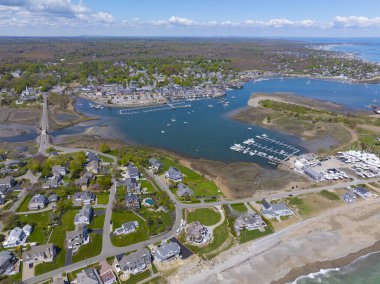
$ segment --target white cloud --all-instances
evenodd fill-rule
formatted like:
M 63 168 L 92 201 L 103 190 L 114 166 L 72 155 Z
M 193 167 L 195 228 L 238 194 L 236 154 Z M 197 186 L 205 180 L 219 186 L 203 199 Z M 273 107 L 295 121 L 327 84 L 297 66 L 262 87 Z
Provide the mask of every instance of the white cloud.
M 191 26 L 197 23 L 189 19 L 180 17 L 173 16 L 169 18 L 169 23 L 173 25 L 186 26 Z
M 359 16 L 351 16 L 347 17 L 341 16 L 336 16 L 333 20 L 333 24 L 335 27 L 352 28 L 380 28 L 380 17 L 368 18 L 369 17 Z

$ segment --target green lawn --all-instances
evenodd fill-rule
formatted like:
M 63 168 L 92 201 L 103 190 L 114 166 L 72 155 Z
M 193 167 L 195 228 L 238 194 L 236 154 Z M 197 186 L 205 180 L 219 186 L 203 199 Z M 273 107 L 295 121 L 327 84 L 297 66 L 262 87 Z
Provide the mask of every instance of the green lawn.
M 297 208 L 297 210 L 299 214 L 305 216 L 305 215 L 309 215 L 311 214 L 313 210 L 311 206 L 305 203 L 303 199 L 298 197 L 293 197 L 285 199 L 289 204 Z
M 54 262 L 48 263 L 42 263 L 35 266 L 35 275 L 39 275 L 58 268 L 63 266 L 65 262 L 66 250 L 64 246 L 66 234 L 66 231 L 71 231 L 75 229 L 74 223 L 73 223 L 75 215 L 79 210 L 69 210 L 63 215 L 61 221 L 63 223 L 55 227 L 52 234 L 49 242 L 55 244 L 58 249 L 58 254 L 56 257 Z
M 238 203 L 236 204 L 231 204 L 231 206 L 233 210 L 238 212 L 243 213 L 247 212 L 248 210 L 244 203 Z
M 104 224 L 105 216 L 103 213 L 102 215 L 98 215 L 92 218 L 94 219 L 92 220 L 90 225 L 88 227 L 91 229 L 99 228 L 103 228 Z M 95 212 L 96 214 L 96 211 Z
M 99 234 L 95 233 L 91 233 L 90 236 L 90 241 L 88 244 L 81 246 L 78 250 L 72 257 L 72 261 L 73 263 L 96 256 L 101 253 L 102 245 L 102 236 Z
M 32 214 L 28 214 L 18 215 L 18 218 L 20 222 L 25 223 L 31 225 L 33 225 L 33 230 L 32 234 L 28 237 L 28 242 L 37 242 L 40 244 L 44 244 L 46 241 L 48 236 L 47 232 L 47 228 L 50 221 L 50 216 L 52 212 L 53 211 L 47 211 L 45 212 L 38 213 Z
M 113 230 L 120 227 L 124 223 L 130 221 L 138 221 L 139 226 L 136 232 L 131 233 L 127 235 L 113 236 L 111 238 L 113 245 L 118 246 L 125 246 L 146 240 L 149 238 L 149 232 L 147 224 L 141 219 L 133 213 L 128 211 L 120 213 L 113 212 L 112 216 Z
M 147 188 L 145 189 L 147 189 L 147 193 L 150 194 L 154 193 L 156 191 L 155 189 L 149 180 L 142 180 L 141 183 L 141 189 Z
M 271 228 L 267 227 L 266 227 L 264 232 L 260 232 L 259 230 L 254 230 L 250 231 L 246 230 L 241 230 L 239 239 L 240 243 L 244 243 L 250 241 L 263 237 L 272 233 L 272 232 Z
M 194 221 L 198 221 L 202 224 L 206 226 L 209 226 L 214 225 L 220 221 L 221 217 L 221 215 L 216 211 L 212 209 L 206 208 L 200 208 L 202 209 L 191 210 L 193 211 L 188 210 L 187 213 L 187 222 L 188 224 Z
M 29 211 L 28 205 L 33 196 L 33 194 L 28 194 L 30 195 L 26 196 L 20 204 L 16 211 L 19 212 L 24 212 Z
M 322 190 L 320 193 L 320 195 L 329 200 L 334 201 L 340 200 L 340 197 L 336 194 L 332 192 L 326 190 Z
M 101 160 L 105 163 L 110 163 L 112 164 L 114 160 L 111 158 L 107 157 L 103 155 L 98 155 Z
M 109 200 L 109 194 L 105 193 L 97 193 L 97 204 L 108 204 Z
M 173 221 L 169 213 L 161 212 L 150 211 L 146 208 L 143 208 L 138 212 L 141 216 L 147 220 L 147 224 L 148 232 L 149 236 L 156 235 L 160 233 L 164 232 L 168 230 L 172 227 Z
M 179 163 L 172 160 L 168 158 L 160 158 L 164 165 L 164 171 L 166 171 L 172 166 L 176 168 L 182 172 L 185 176 L 183 182 L 189 186 L 193 191 L 195 196 L 209 197 L 210 196 L 220 196 L 221 194 L 214 182 L 188 168 L 183 166 Z

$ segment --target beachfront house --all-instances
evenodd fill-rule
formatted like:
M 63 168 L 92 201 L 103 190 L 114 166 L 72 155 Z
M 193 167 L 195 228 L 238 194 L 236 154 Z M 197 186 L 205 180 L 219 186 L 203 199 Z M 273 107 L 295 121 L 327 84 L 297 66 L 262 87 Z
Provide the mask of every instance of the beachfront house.
M 180 198 L 187 196 L 192 197 L 194 194 L 192 190 L 186 185 L 182 183 L 179 183 L 177 186 L 177 193 L 178 197 L 182 197 Z
M 79 284 L 103 284 L 103 282 L 98 272 L 95 268 L 88 268 L 83 270 L 77 274 L 76 283 Z
M 204 244 L 209 242 L 211 238 L 211 232 L 208 228 L 204 226 L 198 221 L 195 221 L 187 225 L 186 234 L 187 241 L 191 242 L 191 243 L 199 245 L 200 244 Z
M 19 260 L 16 255 L 16 254 L 11 251 L 5 250 L 1 251 L 0 252 L 0 276 L 5 275 L 12 275 L 17 273 L 19 268 L 18 263 L 19 265 Z
M 22 254 L 22 259 L 25 264 L 32 263 L 39 262 L 37 263 L 44 262 L 52 262 L 56 254 L 56 250 L 54 244 L 50 243 L 48 244 L 33 246 L 28 251 L 24 251 Z
M 48 204 L 48 200 L 45 196 L 40 194 L 37 194 L 32 197 L 33 198 L 29 201 L 28 205 L 28 209 L 31 210 L 38 210 L 43 208 Z
M 68 249 L 72 249 L 77 250 L 80 246 L 88 243 L 89 241 L 88 228 L 86 225 L 77 225 L 74 231 L 67 231 L 66 234 L 66 248 Z
M 127 193 L 125 197 L 125 205 L 127 209 L 127 210 L 138 211 L 140 210 L 141 206 L 140 198 L 139 195 L 131 193 Z
M 373 197 L 373 194 L 364 188 L 362 187 L 358 187 L 354 189 L 353 192 L 356 193 L 356 194 L 364 199 L 370 198 Z
M 101 160 L 98 156 L 98 155 L 92 152 L 86 152 L 86 157 L 88 162 L 95 161 L 100 162 Z
M 149 159 L 149 165 L 150 169 L 154 171 L 155 172 L 159 171 L 159 170 L 163 169 L 163 163 L 156 159 L 156 158 L 153 157 Z
M 175 182 L 179 182 L 183 181 L 183 174 L 177 169 L 173 167 L 170 167 L 168 171 L 165 174 L 165 176 L 166 178 Z
M 274 219 L 274 218 L 279 219 L 286 216 L 290 216 L 294 214 L 292 210 L 291 211 L 285 203 L 277 203 L 271 204 L 265 200 L 264 201 L 262 207 L 261 212 L 265 218 Z
M 123 224 L 122 225 L 122 226 L 116 229 L 115 229 L 114 233 L 117 235 L 128 234 L 136 231 L 139 225 L 137 221 L 129 221 L 131 222 L 127 222 Z
M 154 254 L 155 258 L 161 262 L 178 257 L 179 257 L 181 252 L 180 247 L 176 242 L 170 241 L 168 242 L 163 242 L 157 249 Z
M 265 226 L 267 226 L 265 222 L 262 219 L 260 215 L 252 213 L 245 213 L 241 215 L 235 220 L 234 226 L 236 233 L 239 237 L 241 229 L 245 229 L 250 231 L 253 230 L 258 230 L 263 231 Z
M 144 248 L 143 248 L 141 249 L 140 249 L 135 252 L 128 254 L 129 255 L 116 256 L 115 263 L 115 270 L 124 274 L 125 277 L 127 277 L 131 274 L 134 275 L 140 273 L 144 271 L 148 268 L 150 267 L 152 258 L 151 254 L 148 249 Z
M 87 204 L 82 207 L 82 209 L 78 212 L 79 213 L 75 215 L 74 222 L 75 225 L 89 225 L 91 222 L 92 217 L 93 213 L 93 209 L 92 209 L 91 205 Z

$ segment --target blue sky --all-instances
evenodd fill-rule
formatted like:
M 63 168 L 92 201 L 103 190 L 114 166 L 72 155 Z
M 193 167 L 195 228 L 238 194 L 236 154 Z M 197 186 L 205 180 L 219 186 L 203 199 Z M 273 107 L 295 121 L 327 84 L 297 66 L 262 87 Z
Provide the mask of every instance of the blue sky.
M 15 0 L 0 0 L 0 35 L 67 36 L 88 35 L 129 36 L 270 36 L 353 37 L 380 36 L 380 0 L 319 0 L 315 1 L 309 0 L 218 0 L 155 0 Z

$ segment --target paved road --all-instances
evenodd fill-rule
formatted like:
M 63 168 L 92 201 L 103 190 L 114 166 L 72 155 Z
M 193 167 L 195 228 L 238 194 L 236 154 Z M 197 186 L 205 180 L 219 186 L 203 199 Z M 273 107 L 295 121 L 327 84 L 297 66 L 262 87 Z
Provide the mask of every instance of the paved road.
M 48 120 L 47 101 L 47 96 L 45 93 L 43 96 L 42 110 L 41 123 L 40 125 L 41 129 L 41 133 L 39 139 L 39 153 L 45 155 L 46 155 L 46 150 L 49 146 L 48 137 Z

